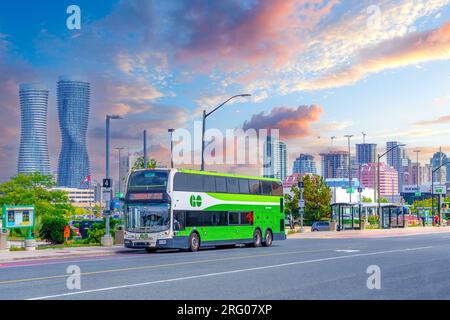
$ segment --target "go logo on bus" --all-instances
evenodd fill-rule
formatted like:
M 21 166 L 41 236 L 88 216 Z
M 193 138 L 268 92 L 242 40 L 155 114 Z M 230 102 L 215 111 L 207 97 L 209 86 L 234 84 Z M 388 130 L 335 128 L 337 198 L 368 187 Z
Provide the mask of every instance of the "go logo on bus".
M 190 200 L 190 205 L 193 207 L 201 207 L 202 203 L 202 199 L 200 195 L 194 196 L 196 195 L 191 195 Z

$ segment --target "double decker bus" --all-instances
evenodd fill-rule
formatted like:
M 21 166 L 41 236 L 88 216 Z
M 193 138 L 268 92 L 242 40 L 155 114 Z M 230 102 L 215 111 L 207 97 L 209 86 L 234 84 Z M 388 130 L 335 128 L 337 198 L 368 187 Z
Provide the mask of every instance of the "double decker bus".
M 180 169 L 144 169 L 132 172 L 128 177 L 125 198 L 125 246 L 129 248 L 145 248 L 149 253 L 158 249 L 171 248 L 197 251 L 200 247 L 213 246 L 233 246 L 240 244 L 258 247 L 263 246 L 271 246 L 273 240 L 285 240 L 282 181 L 276 179 Z

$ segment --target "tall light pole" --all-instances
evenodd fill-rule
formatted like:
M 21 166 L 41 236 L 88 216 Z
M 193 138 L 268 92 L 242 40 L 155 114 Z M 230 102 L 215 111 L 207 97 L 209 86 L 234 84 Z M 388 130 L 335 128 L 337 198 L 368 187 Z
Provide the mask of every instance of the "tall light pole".
M 381 208 L 380 189 L 380 159 L 394 149 L 400 147 L 406 146 L 406 144 L 397 144 L 395 145 L 389 149 L 384 153 L 380 155 L 381 154 L 378 154 L 377 161 L 377 198 L 378 204 L 377 209 L 378 213 L 379 225 L 380 229 L 382 226 Z
M 329 139 L 331 139 L 331 148 L 333 148 L 333 142 L 336 138 L 336 136 L 333 136 Z
M 351 166 L 351 154 L 350 143 L 350 139 L 355 135 L 345 135 L 344 137 L 348 139 L 348 168 L 349 186 L 349 191 L 348 189 L 349 195 L 350 204 L 352 200 L 351 199 L 352 184 Z
M 106 215 L 105 230 L 105 234 L 102 240 L 102 244 L 106 246 L 111 246 L 113 243 L 112 238 L 110 235 L 110 228 L 109 224 L 110 220 L 110 210 L 112 197 L 111 184 L 107 191 L 109 192 L 109 196 L 106 200 L 106 209 L 105 211 Z M 106 166 L 105 171 L 106 179 L 110 179 L 109 168 L 110 144 L 110 121 L 117 119 L 122 119 L 122 117 L 118 115 L 107 115 L 106 118 Z
M 204 155 L 205 139 L 204 141 L 205 132 L 206 118 L 216 111 L 231 100 L 238 97 L 249 97 L 252 95 L 250 94 L 240 94 L 231 97 L 209 112 L 206 112 L 206 110 L 203 111 L 202 126 L 202 135 L 201 154 L 201 170 L 204 171 Z
M 118 151 L 118 161 L 118 192 L 116 193 L 121 193 L 121 182 L 122 176 L 121 178 L 120 173 L 121 155 L 121 151 L 125 149 L 124 147 L 117 147 L 114 149 Z
M 173 142 L 172 137 L 173 139 L 173 131 L 174 133 L 175 129 L 168 129 L 168 131 L 170 135 L 170 158 L 171 168 L 173 168 Z

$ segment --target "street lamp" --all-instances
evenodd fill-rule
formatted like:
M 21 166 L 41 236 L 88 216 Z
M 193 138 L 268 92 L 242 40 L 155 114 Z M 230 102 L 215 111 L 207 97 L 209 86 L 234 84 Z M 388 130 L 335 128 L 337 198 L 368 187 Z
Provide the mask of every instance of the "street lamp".
M 121 155 L 121 151 L 125 149 L 124 147 L 117 147 L 114 149 L 118 151 L 118 160 L 119 158 L 118 164 L 119 162 L 118 169 L 118 192 L 116 193 L 121 193 L 121 181 L 122 177 L 120 175 L 120 169 Z
M 172 137 L 173 139 L 173 131 L 174 133 L 175 129 L 168 129 L 168 131 L 170 134 L 170 156 L 171 168 L 173 168 L 173 142 Z
M 405 144 L 397 144 L 395 145 L 389 149 L 384 153 L 380 155 L 379 153 L 378 155 L 377 160 L 377 200 L 378 204 L 377 209 L 378 212 L 379 226 L 382 227 L 381 209 L 380 188 L 380 159 L 394 149 L 399 147 L 403 147 L 407 145 Z
M 351 194 L 352 188 L 351 175 L 351 156 L 350 143 L 350 139 L 355 135 L 345 135 L 344 137 L 348 139 L 348 168 L 349 186 L 349 191 L 348 189 L 349 195 L 350 204 L 351 202 Z
M 202 128 L 202 136 L 201 155 L 201 170 L 204 171 L 204 151 L 205 143 L 204 138 L 205 132 L 206 118 L 216 111 L 231 100 L 238 97 L 249 97 L 252 95 L 250 94 L 240 94 L 231 97 L 222 103 L 210 112 L 206 112 L 206 110 L 203 111 Z
M 111 246 L 113 243 L 112 237 L 110 235 L 110 225 L 109 227 L 110 219 L 110 203 L 112 198 L 111 185 L 108 191 L 109 191 L 109 200 L 107 197 L 106 204 L 106 210 L 105 234 L 102 240 L 102 245 L 107 246 Z M 106 179 L 109 179 L 109 171 L 110 141 L 110 121 L 123 118 L 119 115 L 107 115 L 106 118 L 106 169 L 105 171 Z

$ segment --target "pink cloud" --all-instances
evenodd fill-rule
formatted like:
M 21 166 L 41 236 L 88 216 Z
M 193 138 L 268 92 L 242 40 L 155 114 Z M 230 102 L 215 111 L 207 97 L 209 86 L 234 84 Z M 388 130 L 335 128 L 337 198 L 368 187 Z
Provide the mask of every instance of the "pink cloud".
M 243 128 L 245 130 L 252 128 L 256 130 L 263 129 L 279 129 L 280 136 L 287 139 L 300 138 L 310 135 L 310 124 L 319 120 L 321 114 L 324 109 L 320 106 L 313 105 L 309 106 L 300 106 L 296 108 L 281 107 L 277 107 L 273 109 L 267 114 L 263 112 L 252 116 L 250 120 L 244 123 Z

